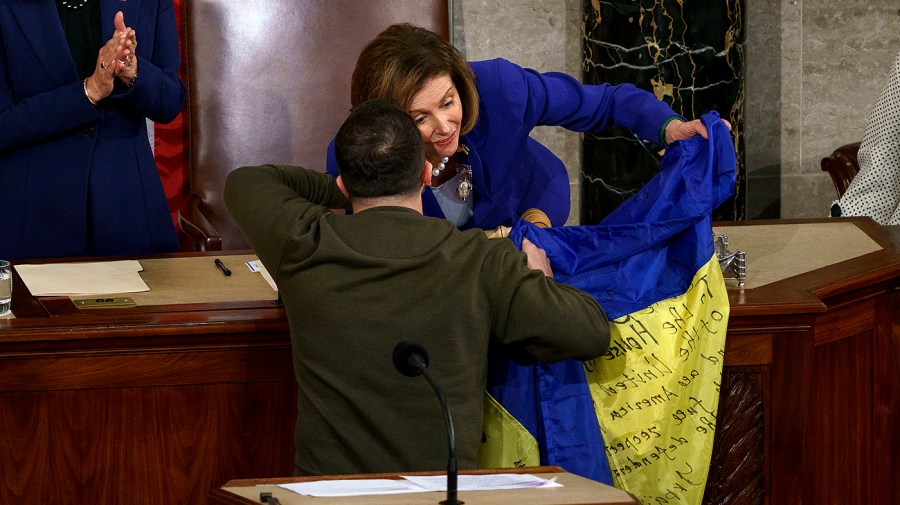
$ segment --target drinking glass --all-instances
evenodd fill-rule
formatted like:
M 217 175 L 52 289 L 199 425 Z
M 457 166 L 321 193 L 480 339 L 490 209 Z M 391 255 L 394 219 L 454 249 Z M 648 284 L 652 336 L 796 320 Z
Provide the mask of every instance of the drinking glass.
M 12 284 L 12 274 L 9 262 L 4 260 L 0 260 L 0 317 L 8 314 L 11 306 Z

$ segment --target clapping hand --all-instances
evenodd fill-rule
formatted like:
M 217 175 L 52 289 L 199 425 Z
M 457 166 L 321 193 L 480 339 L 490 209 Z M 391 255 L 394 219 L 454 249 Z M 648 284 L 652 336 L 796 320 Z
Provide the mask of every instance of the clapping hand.
M 84 81 L 84 85 L 86 93 L 91 102 L 96 103 L 110 95 L 114 87 L 115 79 L 118 78 L 130 86 L 137 75 L 137 58 L 133 55 L 137 44 L 134 30 L 124 26 L 124 14 L 120 11 L 115 15 L 114 22 L 116 28 L 112 37 L 103 45 L 99 51 L 94 73 Z
M 114 19 L 115 31 L 114 38 L 119 37 L 122 44 L 121 58 L 117 59 L 116 77 L 129 86 L 133 84 L 137 76 L 137 69 L 138 61 L 135 54 L 137 44 L 135 31 L 124 24 L 124 16 L 121 11 L 116 14 Z

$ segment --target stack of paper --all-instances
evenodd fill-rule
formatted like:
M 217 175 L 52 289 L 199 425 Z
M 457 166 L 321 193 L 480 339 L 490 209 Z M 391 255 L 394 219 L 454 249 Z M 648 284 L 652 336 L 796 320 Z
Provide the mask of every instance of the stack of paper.
M 121 293 L 132 293 L 148 291 L 150 289 L 138 273 L 143 269 L 137 260 L 123 260 L 123 261 L 18 265 L 13 266 L 33 296 L 56 296 L 99 295 Z

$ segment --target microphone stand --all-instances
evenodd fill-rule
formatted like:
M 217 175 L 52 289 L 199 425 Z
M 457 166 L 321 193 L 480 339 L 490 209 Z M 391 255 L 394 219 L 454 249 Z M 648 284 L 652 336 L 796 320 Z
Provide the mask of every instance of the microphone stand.
M 458 476 L 455 435 L 452 419 L 445 395 L 432 375 L 428 367 L 422 361 L 417 359 L 415 364 L 431 385 L 439 399 L 444 413 L 447 426 L 448 437 L 449 453 L 447 476 L 447 499 L 438 503 L 442 505 L 461 505 L 465 503 L 457 499 L 457 482 Z
M 398 371 L 409 377 L 414 377 L 418 375 L 424 375 L 434 390 L 441 404 L 447 426 L 449 453 L 447 477 L 447 499 L 438 503 L 442 505 L 461 505 L 465 502 L 457 500 L 457 463 L 455 433 L 451 415 L 447 400 L 442 390 L 428 368 L 428 355 L 423 346 L 411 341 L 405 341 L 397 344 L 393 351 L 393 362 Z

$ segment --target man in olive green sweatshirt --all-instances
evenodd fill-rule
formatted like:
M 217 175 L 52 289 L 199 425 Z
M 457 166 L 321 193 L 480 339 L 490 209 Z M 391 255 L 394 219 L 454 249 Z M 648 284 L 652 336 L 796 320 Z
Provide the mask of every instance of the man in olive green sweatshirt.
M 268 165 L 238 168 L 229 175 L 225 190 L 226 205 L 278 286 L 290 324 L 295 374 L 298 384 L 295 474 L 304 475 L 440 470 L 447 465 L 447 438 L 442 411 L 427 381 L 403 376 L 393 367 L 392 352 L 397 343 L 413 339 L 429 350 L 431 371 L 441 384 L 454 417 L 460 469 L 475 468 L 480 441 L 489 344 L 516 346 L 547 362 L 570 358 L 585 360 L 604 354 L 610 342 L 606 316 L 591 295 L 551 279 L 546 255 L 527 241 L 520 252 L 509 239 L 489 240 L 481 230 L 458 231 L 450 221 L 422 216 L 421 192 L 432 178 L 421 137 L 411 117 L 395 102 L 385 99 L 369 101 L 352 112 L 339 131 L 334 144 L 341 174 L 337 179 L 298 167 Z M 352 214 L 334 213 L 330 209 L 352 207 Z

